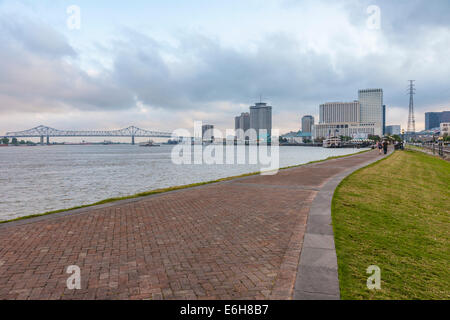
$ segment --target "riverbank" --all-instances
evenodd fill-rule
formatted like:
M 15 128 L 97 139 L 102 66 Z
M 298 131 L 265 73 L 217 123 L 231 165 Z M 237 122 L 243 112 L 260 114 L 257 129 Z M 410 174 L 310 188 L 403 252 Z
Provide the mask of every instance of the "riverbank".
M 381 161 L 360 170 L 345 179 L 335 192 L 332 207 L 332 213 L 339 272 L 341 299 L 450 299 L 450 274 L 449 270 L 450 248 L 449 236 L 450 230 L 450 163 L 417 151 L 400 151 Z M 367 278 L 366 269 L 372 265 L 377 265 L 381 270 L 381 290 L 368 290 L 366 283 Z
M 257 175 L 261 174 L 261 172 L 254 172 L 235 176 L 233 176 L 215 180 L 185 185 L 159 189 L 152 190 L 145 192 L 127 196 L 110 198 L 86 205 L 82 205 L 65 209 L 51 211 L 43 213 L 30 215 L 13 219 L 2 221 L 0 221 L 0 225 L 11 222 L 25 220 L 33 218 L 45 216 L 54 214 L 59 213 L 71 211 L 79 209 L 87 208 L 114 202 L 133 199 L 169 192 L 174 191 L 197 187 L 204 185 L 212 184 L 250 176 Z M 345 157 L 352 156 L 370 151 L 371 150 L 364 150 L 354 154 L 340 156 L 328 157 L 327 159 L 308 162 L 309 163 L 281 168 L 279 170 L 284 170 L 298 167 L 310 164 L 323 162 L 328 160 L 337 159 Z

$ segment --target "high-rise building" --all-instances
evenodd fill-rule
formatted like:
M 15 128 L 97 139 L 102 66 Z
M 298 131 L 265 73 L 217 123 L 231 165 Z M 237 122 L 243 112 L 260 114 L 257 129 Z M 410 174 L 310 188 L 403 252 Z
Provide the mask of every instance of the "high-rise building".
M 240 117 L 240 129 L 241 129 L 245 132 L 250 129 L 250 114 L 248 113 L 242 113 Z
M 444 122 L 440 123 L 440 136 L 445 136 L 450 134 L 450 122 Z
M 376 130 L 376 135 L 383 135 L 384 114 L 383 109 L 383 89 L 365 89 L 363 90 L 359 90 L 360 114 L 360 123 L 375 123 Z
M 401 126 L 399 125 L 389 125 L 391 126 L 386 126 L 386 129 L 385 134 L 388 135 L 400 135 L 401 133 Z
M 325 138 L 331 136 L 346 136 L 354 138 L 358 138 L 364 136 L 373 135 L 375 132 L 373 123 L 362 124 L 360 121 L 360 111 L 361 109 L 359 101 L 354 101 L 352 102 L 331 102 L 320 105 L 320 113 L 319 124 L 314 125 L 314 132 L 313 136 L 316 138 Z
M 256 130 L 257 135 L 259 140 L 268 141 L 270 140 L 272 131 L 272 107 L 267 105 L 267 103 L 260 102 L 255 104 L 255 106 L 250 106 L 250 128 Z M 260 130 L 266 130 L 265 134 Z
M 441 123 L 446 122 L 450 122 L 450 111 L 444 111 L 442 112 L 429 112 L 425 113 L 425 130 L 430 130 L 435 128 L 439 128 Z
M 315 121 L 314 117 L 310 115 L 307 115 L 302 118 L 302 132 L 305 133 L 311 133 L 314 125 L 314 121 Z
M 245 134 L 250 128 L 250 114 L 248 113 L 242 113 L 241 115 L 235 118 L 235 122 L 236 138 L 240 140 L 244 139 L 244 132 Z M 248 139 L 248 134 L 245 138 Z
M 250 127 L 250 114 L 248 113 L 243 113 L 239 116 L 235 117 L 235 130 L 237 130 L 241 129 L 245 131 L 247 131 Z
M 212 142 L 214 139 L 214 126 L 212 125 L 203 125 L 202 128 L 202 139 L 203 141 L 207 141 Z
M 357 100 L 353 102 L 335 102 L 327 103 L 320 105 L 320 111 L 319 122 L 320 124 L 329 123 L 357 122 L 360 123 L 360 104 Z
M 240 116 L 236 116 L 238 117 L 235 117 L 235 130 L 239 130 L 240 128 Z
M 324 124 L 318 124 L 314 126 L 314 133 L 313 135 L 314 139 L 331 137 L 334 136 L 342 136 L 349 137 L 357 139 L 366 139 L 370 135 L 375 135 L 375 128 L 374 124 L 346 123 L 326 123 Z
M 351 102 L 333 102 L 320 105 L 320 115 L 319 124 L 314 125 L 313 136 L 316 138 L 325 138 L 331 136 L 347 136 L 355 138 L 362 138 L 371 135 L 376 135 L 380 136 L 384 135 L 386 119 L 386 108 L 383 102 L 383 89 L 366 89 L 364 90 L 359 90 L 359 100 Z

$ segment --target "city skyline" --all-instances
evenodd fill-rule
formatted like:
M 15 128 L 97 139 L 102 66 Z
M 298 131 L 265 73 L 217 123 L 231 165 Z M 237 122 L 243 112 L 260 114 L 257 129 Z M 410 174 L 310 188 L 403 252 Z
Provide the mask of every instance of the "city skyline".
M 116 3 L 76 1 L 81 11 L 80 29 L 70 30 L 67 26 L 69 1 L 43 1 L 33 4 L 28 1 L 0 0 L 0 40 L 3 45 L 0 62 L 3 75 L 0 79 L 0 134 L 44 125 L 64 129 L 114 129 L 132 125 L 153 130 L 189 128 L 195 120 L 206 120 L 222 130 L 233 127 L 232 117 L 242 112 L 262 95 L 267 102 L 274 105 L 273 128 L 286 132 L 299 129 L 298 116 L 306 114 L 319 118 L 318 106 L 325 101 L 351 101 L 357 88 L 383 88 L 387 114 L 387 124 L 400 124 L 406 128 L 408 113 L 407 79 L 417 79 L 417 93 L 415 97 L 417 132 L 425 128 L 425 112 L 448 110 L 450 99 L 446 90 L 450 65 L 447 58 L 450 46 L 449 25 L 445 14 L 450 5 L 447 1 L 436 1 L 431 4 L 424 1 L 404 2 L 375 1 L 381 11 L 380 29 L 367 28 L 367 7 L 373 3 L 347 1 L 337 4 L 320 1 L 270 1 L 263 6 L 253 1 L 242 3 L 231 1 L 206 5 L 197 1 L 181 4 L 170 1 L 163 3 L 149 3 L 137 0 L 131 7 Z M 256 23 L 262 19 L 269 22 L 263 26 Z M 239 16 L 233 15 L 238 7 Z

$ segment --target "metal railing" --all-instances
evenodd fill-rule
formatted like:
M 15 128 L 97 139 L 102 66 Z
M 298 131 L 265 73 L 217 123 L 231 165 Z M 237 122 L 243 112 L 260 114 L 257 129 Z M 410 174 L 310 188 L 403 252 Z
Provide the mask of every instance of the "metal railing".
M 435 155 L 439 155 L 440 157 L 445 158 L 450 157 L 450 148 L 448 144 L 442 141 L 437 142 L 417 143 L 407 143 L 408 146 L 413 146 L 415 147 L 424 149 L 424 151 L 429 151 L 428 153 Z

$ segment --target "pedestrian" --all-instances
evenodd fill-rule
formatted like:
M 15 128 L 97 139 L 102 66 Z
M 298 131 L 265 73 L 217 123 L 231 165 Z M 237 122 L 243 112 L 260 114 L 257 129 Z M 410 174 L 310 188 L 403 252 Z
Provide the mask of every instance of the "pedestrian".
M 383 141 L 383 147 L 384 153 L 386 156 L 388 149 L 388 141 L 386 140 Z
M 378 140 L 377 145 L 379 151 L 379 155 L 383 154 L 382 153 L 382 149 L 383 147 L 381 141 L 379 141 Z

